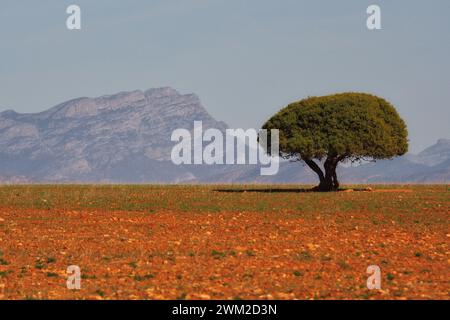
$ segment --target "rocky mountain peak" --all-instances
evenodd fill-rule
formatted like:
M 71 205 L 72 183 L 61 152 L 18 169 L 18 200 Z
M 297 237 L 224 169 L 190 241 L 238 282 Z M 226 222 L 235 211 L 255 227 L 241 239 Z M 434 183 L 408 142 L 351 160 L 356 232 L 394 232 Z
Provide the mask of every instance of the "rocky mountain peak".
M 145 96 L 150 99 L 155 98 L 167 97 L 174 96 L 180 96 L 180 93 L 176 90 L 170 87 L 162 87 L 158 88 L 152 88 L 145 91 Z
M 201 120 L 205 127 L 225 129 L 227 125 L 212 118 L 202 105 L 199 98 L 193 94 L 181 94 L 170 86 L 156 89 L 128 91 L 94 98 L 82 97 L 65 102 L 43 112 L 32 114 L 17 114 L 11 111 L 2 114 L 0 121 L 0 176 L 16 177 L 24 176 L 33 181 L 91 181 L 120 180 L 135 181 L 147 176 L 153 168 L 171 168 L 167 177 L 161 176 L 161 181 L 171 180 L 177 171 L 164 163 L 170 161 L 170 155 L 173 144 L 170 139 L 172 131 L 179 128 L 192 129 L 194 121 Z M 130 173 L 132 171 L 142 178 L 137 178 Z
M 52 119 L 56 120 L 66 118 L 78 118 L 95 117 L 102 113 L 107 112 L 116 111 L 120 109 L 134 108 L 158 106 L 169 104 L 178 105 L 182 106 L 190 102 L 204 112 L 206 112 L 202 106 L 198 97 L 192 94 L 188 94 L 182 95 L 176 90 L 170 87 L 164 87 L 160 88 L 155 88 L 144 91 L 141 90 L 127 91 L 92 98 L 88 97 L 81 97 L 64 102 L 46 111 L 30 115 L 35 119 Z
M 0 117 L 4 116 L 5 117 L 12 116 L 17 114 L 18 113 L 13 110 L 7 109 L 9 110 L 6 110 L 2 112 L 0 112 Z
M 438 139 L 437 143 L 427 148 L 418 154 L 415 161 L 428 166 L 432 166 L 437 165 L 446 161 L 450 158 L 450 139 Z
M 440 139 L 437 141 L 437 145 L 450 145 L 450 139 Z

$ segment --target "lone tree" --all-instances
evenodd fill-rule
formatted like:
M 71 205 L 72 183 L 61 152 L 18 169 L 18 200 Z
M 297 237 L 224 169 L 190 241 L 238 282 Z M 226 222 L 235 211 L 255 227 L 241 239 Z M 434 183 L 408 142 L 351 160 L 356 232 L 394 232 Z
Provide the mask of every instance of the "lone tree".
M 339 187 L 336 171 L 338 163 L 346 161 L 374 160 L 391 158 L 405 154 L 408 150 L 407 129 L 405 123 L 391 104 L 382 98 L 373 95 L 361 93 L 344 93 L 320 97 L 312 97 L 290 104 L 272 117 L 263 125 L 263 129 L 267 129 L 270 137 L 270 129 L 279 129 L 280 139 L 279 144 L 280 156 L 285 159 L 302 160 L 318 175 L 321 183 L 315 188 L 320 191 L 336 191 Z M 267 151 L 270 152 L 270 140 L 269 138 Z

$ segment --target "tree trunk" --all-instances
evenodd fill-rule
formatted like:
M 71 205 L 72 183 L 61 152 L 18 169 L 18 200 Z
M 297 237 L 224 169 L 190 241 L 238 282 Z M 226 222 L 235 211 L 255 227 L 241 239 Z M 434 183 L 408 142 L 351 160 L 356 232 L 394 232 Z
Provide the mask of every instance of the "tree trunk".
M 325 174 L 322 170 L 313 160 L 309 159 L 304 160 L 307 165 L 318 175 L 320 182 L 318 186 L 315 189 L 319 191 L 326 192 L 337 191 L 339 187 L 339 183 L 337 177 L 336 170 L 338 163 L 341 159 L 338 157 L 328 157 L 324 164 Z

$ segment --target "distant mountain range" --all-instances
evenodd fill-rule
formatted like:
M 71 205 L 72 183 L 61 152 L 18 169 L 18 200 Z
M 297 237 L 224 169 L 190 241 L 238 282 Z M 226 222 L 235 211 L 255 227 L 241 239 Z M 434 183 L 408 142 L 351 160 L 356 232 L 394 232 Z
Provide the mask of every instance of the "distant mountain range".
M 213 166 L 204 165 L 176 166 L 170 161 L 170 154 L 174 143 L 170 141 L 172 131 L 178 128 L 192 129 L 194 121 L 202 121 L 204 129 L 213 128 L 225 131 L 227 125 L 212 118 L 201 104 L 200 99 L 194 94 L 181 94 L 170 87 L 138 91 L 126 92 L 95 98 L 79 98 L 65 102 L 41 113 L 29 114 L 20 114 L 13 111 L 0 112 L 0 183 L 227 183 L 316 183 L 316 177 L 309 169 L 300 163 L 282 162 L 277 176 L 259 176 L 259 165 Z M 434 145 L 416 155 L 409 154 L 392 160 L 387 160 L 350 167 L 340 166 L 339 171 L 342 181 L 349 183 L 380 183 L 384 182 L 419 183 L 448 183 L 450 179 L 450 139 L 441 139 Z

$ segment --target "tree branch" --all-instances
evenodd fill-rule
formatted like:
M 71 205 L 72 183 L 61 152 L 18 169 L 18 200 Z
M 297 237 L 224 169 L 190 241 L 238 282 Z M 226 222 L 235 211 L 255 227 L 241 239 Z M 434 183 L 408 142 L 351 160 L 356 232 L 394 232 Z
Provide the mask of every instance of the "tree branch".
M 303 159 L 306 164 L 319 176 L 320 181 L 323 181 L 325 177 L 323 172 L 319 166 L 318 166 L 314 160 L 310 159 Z

